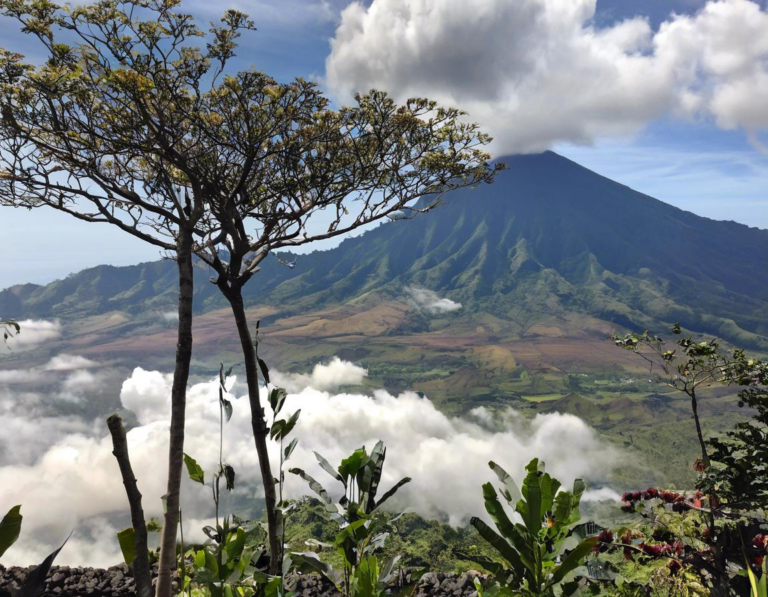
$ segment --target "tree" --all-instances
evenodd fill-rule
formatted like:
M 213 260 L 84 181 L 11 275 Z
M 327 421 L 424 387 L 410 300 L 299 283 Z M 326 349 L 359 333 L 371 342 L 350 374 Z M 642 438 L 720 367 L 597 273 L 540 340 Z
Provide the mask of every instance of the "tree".
M 231 305 L 244 355 L 253 430 L 265 492 L 271 554 L 280 554 L 277 530 L 278 507 L 267 447 L 268 428 L 259 388 L 259 371 L 268 383 L 268 372 L 258 357 L 258 336 L 253 339 L 246 315 L 242 289 L 259 270 L 259 265 L 272 251 L 338 236 L 385 218 L 397 219 L 430 211 L 439 205 L 446 191 L 490 181 L 501 166 L 488 164 L 489 156 L 479 148 L 490 140 L 473 124 L 462 123 L 460 110 L 440 108 L 433 102 L 416 98 L 399 107 L 381 91 L 357 96 L 355 106 L 333 111 L 315 85 L 299 80 L 283 85 L 263 74 L 249 71 L 227 78 L 211 93 L 207 113 L 215 116 L 200 121 L 216 165 L 211 167 L 211 213 L 217 224 L 211 226 L 206 240 L 198 244 L 198 256 L 217 273 L 216 284 Z M 318 215 L 330 214 L 329 221 L 319 228 L 314 227 Z M 279 571 L 279 561 L 273 557 L 273 572 Z
M 179 273 L 178 336 L 173 385 L 166 512 L 161 543 L 158 595 L 165 597 L 171 593 L 171 572 L 175 565 L 175 550 L 183 456 L 186 393 L 192 349 L 193 255 L 194 237 L 204 219 L 208 180 L 197 175 L 208 167 L 209 157 L 197 131 L 189 126 L 188 112 L 194 112 L 203 82 L 216 77 L 231 56 L 230 43 L 249 22 L 232 15 L 210 30 L 211 40 L 203 54 L 184 43 L 202 35 L 189 15 L 173 12 L 176 1 L 107 1 L 65 9 L 49 1 L 0 0 L 2 13 L 19 21 L 24 32 L 38 39 L 48 59 L 38 67 L 25 63 L 22 55 L 0 49 L 0 204 L 27 207 L 49 206 L 85 221 L 109 223 L 175 256 Z
M 385 218 L 398 219 L 433 209 L 446 191 L 491 181 L 499 165 L 492 166 L 483 148 L 490 140 L 476 125 L 463 122 L 463 113 L 420 98 L 399 106 L 379 91 L 356 97 L 356 105 L 334 111 L 315 85 L 300 79 L 283 85 L 254 69 L 225 75 L 241 32 L 254 26 L 245 14 L 227 10 L 220 25 L 211 27 L 205 52 L 189 42 L 204 35 L 189 15 L 175 12 L 177 0 L 109 0 L 65 10 L 47 0 L 0 0 L 5 12 L 21 21 L 25 31 L 38 37 L 49 53 L 48 63 L 36 69 L 28 65 L 16 53 L 0 53 L 3 122 L 0 149 L 3 168 L 0 196 L 13 205 L 48 205 L 89 221 L 107 221 L 177 255 L 181 282 L 179 375 L 174 377 L 174 410 L 168 502 L 158 594 L 167 595 L 177 514 L 183 440 L 183 392 L 191 347 L 191 256 L 193 251 L 218 274 L 215 282 L 232 307 L 244 356 L 254 437 L 265 491 L 273 574 L 279 569 L 275 486 L 267 451 L 268 428 L 259 389 L 260 359 L 246 316 L 242 290 L 271 251 L 338 236 Z M 74 47 L 60 42 L 54 30 L 78 41 Z M 260 373 L 269 382 L 265 366 Z
M 715 339 L 697 342 L 688 336 L 683 336 L 680 325 L 676 324 L 671 328 L 674 335 L 679 336 L 676 349 L 668 350 L 665 342 L 661 337 L 652 335 L 647 332 L 611 336 L 611 340 L 619 347 L 639 355 L 648 362 L 652 373 L 654 367 L 663 373 L 665 385 L 690 397 L 692 414 L 694 419 L 697 437 L 701 453 L 701 466 L 707 469 L 710 465 L 710 459 L 698 409 L 699 405 L 699 389 L 711 386 L 731 383 L 730 373 L 731 363 L 719 350 L 721 344 Z
M 739 406 L 750 408 L 751 416 L 748 420 L 737 423 L 734 429 L 721 436 L 714 436 L 707 441 L 711 454 L 712 466 L 701 473 L 698 486 L 701 490 L 718 496 L 721 509 L 746 512 L 759 512 L 768 508 L 768 362 L 746 356 L 743 350 L 736 350 L 730 360 L 727 377 L 729 383 L 741 387 L 738 393 Z
M 752 547 L 753 541 L 763 541 L 763 534 L 757 534 L 768 499 L 768 471 L 766 467 L 768 431 L 768 365 L 761 360 L 747 357 L 743 350 L 724 351 L 717 340 L 696 341 L 682 334 L 680 325 L 676 324 L 671 331 L 679 337 L 674 350 L 668 350 L 662 338 L 645 333 L 611 337 L 618 346 L 641 355 L 653 366 L 658 366 L 667 376 L 667 385 L 686 394 L 690 400 L 702 457 L 693 465 L 699 474 L 695 499 L 686 501 L 685 496 L 672 492 L 653 489 L 625 494 L 623 500 L 628 503 L 628 511 L 634 511 L 636 502 L 654 500 L 657 509 L 671 508 L 676 512 L 693 511 L 706 519 L 707 524 L 700 537 L 709 552 L 695 555 L 698 569 L 707 571 L 712 579 L 714 595 L 729 595 L 730 570 L 747 557 L 746 570 L 752 573 L 748 553 L 759 561 L 756 569 L 761 570 L 764 545 Z M 737 424 L 734 430 L 722 436 L 704 437 L 698 410 L 698 389 L 712 385 L 739 386 L 739 405 L 754 409 L 752 419 Z

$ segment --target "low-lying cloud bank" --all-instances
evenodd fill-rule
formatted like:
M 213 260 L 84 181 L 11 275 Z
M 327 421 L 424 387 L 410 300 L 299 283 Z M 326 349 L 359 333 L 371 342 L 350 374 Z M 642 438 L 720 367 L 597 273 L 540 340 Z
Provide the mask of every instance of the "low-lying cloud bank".
M 460 303 L 446 298 L 442 298 L 435 292 L 424 288 L 413 286 L 406 286 L 404 290 L 410 304 L 417 309 L 423 312 L 434 315 L 447 313 L 459 310 L 464 306 Z
M 14 351 L 23 351 L 35 348 L 46 342 L 60 338 L 62 328 L 60 322 L 56 321 L 34 320 L 24 320 L 18 322 L 21 329 L 18 333 L 14 332 L 10 334 L 6 342 L 2 342 L 0 336 L 0 354 L 7 353 Z
M 393 507 L 408 508 L 426 516 L 441 517 L 455 524 L 465 523 L 470 515 L 483 513 L 480 485 L 494 477 L 486 465 L 493 458 L 519 478 L 527 461 L 535 455 L 547 461 L 548 469 L 568 486 L 576 476 L 588 478 L 596 488 L 606 481 L 618 455 L 598 438 L 594 430 L 573 415 L 547 414 L 527 420 L 511 410 L 493 415 L 480 407 L 465 418 L 451 418 L 438 411 L 431 401 L 409 391 L 395 397 L 382 389 L 371 394 L 334 393 L 339 386 L 359 384 L 366 372 L 358 366 L 336 359 L 305 376 L 274 376 L 292 385 L 285 412 L 303 411 L 294 435 L 301 441 L 290 464 L 306 469 L 333 493 L 335 484 L 319 467 L 311 451 L 316 449 L 334 464 L 360 445 L 371 447 L 380 438 L 388 447 L 384 487 L 407 475 L 415 480 L 403 489 Z M 74 528 L 75 533 L 58 560 L 66 564 L 110 565 L 121 560 L 114 530 L 127 524 L 127 502 L 105 429 L 82 422 L 63 423 L 52 433 L 53 422 L 38 418 L 33 411 L 14 422 L 13 429 L 26 425 L 30 433 L 23 432 L 13 441 L 27 443 L 34 428 L 46 428 L 47 445 L 30 443 L 32 454 L 0 461 L 1 510 L 20 502 L 25 519 L 21 539 L 4 557 L 4 564 L 30 564 L 40 560 Z M 132 462 L 138 478 L 148 516 L 159 516 L 165 487 L 164 471 L 170 403 L 171 376 L 137 368 L 122 386 L 121 403 L 136 414 L 140 425 L 128 432 Z M 243 385 L 234 378 L 229 386 L 235 413 L 225 429 L 224 458 L 237 469 L 238 500 L 254 499 L 262 495 L 247 403 Z M 186 452 L 196 458 L 208 473 L 215 469 L 218 428 L 217 383 L 198 383 L 189 389 Z M 208 490 L 186 482 L 182 500 L 185 513 L 185 534 L 193 536 L 212 513 Z M 296 497 L 309 493 L 304 483 L 288 474 L 287 494 Z M 16 395 L 0 402 L 3 418 L 25 398 Z M 616 497 L 609 489 L 595 492 L 594 498 Z
M 653 121 L 670 115 L 687 119 L 708 118 L 724 129 L 744 129 L 759 147 L 755 134 L 768 126 L 768 10 L 755 0 L 710 0 L 694 15 L 673 14 L 655 30 L 642 16 L 603 26 L 595 24 L 596 0 L 489 0 L 482 2 L 431 0 L 374 0 L 369 3 L 353 2 L 343 10 L 326 63 L 326 84 L 341 100 L 350 101 L 352 93 L 382 88 L 400 99 L 424 95 L 445 105 L 462 107 L 494 137 L 496 154 L 541 151 L 559 142 L 590 143 L 598 138 L 630 135 Z

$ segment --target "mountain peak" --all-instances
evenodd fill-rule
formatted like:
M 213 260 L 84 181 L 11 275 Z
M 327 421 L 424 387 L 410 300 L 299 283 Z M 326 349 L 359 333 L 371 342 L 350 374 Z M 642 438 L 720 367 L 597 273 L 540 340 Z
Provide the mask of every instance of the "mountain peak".
M 466 312 L 485 311 L 503 319 L 513 312 L 526 312 L 526 317 L 561 318 L 577 312 L 626 326 L 659 328 L 678 320 L 687 328 L 729 339 L 741 345 L 768 348 L 768 282 L 762 267 L 768 252 L 768 231 L 699 217 L 632 190 L 595 173 L 552 151 L 499 158 L 508 165 L 493 184 L 451 193 L 440 208 L 411 220 L 386 223 L 333 249 L 300 256 L 295 269 L 282 268 L 276 259 L 268 259 L 248 289 L 250 303 L 277 303 L 297 309 L 347 301 L 373 291 L 399 295 L 405 286 L 422 286 L 463 304 Z M 92 269 L 41 288 L 0 292 L 0 311 L 7 317 L 63 317 L 116 310 L 172 309 L 175 299 L 173 266 L 166 261 L 106 271 Z M 198 275 L 196 309 L 207 310 L 225 306 L 205 275 Z

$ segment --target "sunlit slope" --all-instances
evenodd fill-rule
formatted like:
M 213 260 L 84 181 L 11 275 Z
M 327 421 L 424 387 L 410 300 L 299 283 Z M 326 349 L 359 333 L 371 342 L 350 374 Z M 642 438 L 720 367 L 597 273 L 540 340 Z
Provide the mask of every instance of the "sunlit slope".
M 387 223 L 332 250 L 299 256 L 295 269 L 288 269 L 271 257 L 250 285 L 248 299 L 251 304 L 272 304 L 296 313 L 344 303 L 371 293 L 399 299 L 406 285 L 422 286 L 463 304 L 466 316 L 483 312 L 518 326 L 521 336 L 535 325 L 557 325 L 557 320 L 573 323 L 572 315 L 585 314 L 617 325 L 655 327 L 679 320 L 687 328 L 722 337 L 741 345 L 768 349 L 768 274 L 768 232 L 734 223 L 713 221 L 673 207 L 596 174 L 552 152 L 538 155 L 503 158 L 509 167 L 494 184 L 451 194 L 442 208 L 412 220 Z M 0 312 L 18 317 L 79 317 L 117 310 L 133 313 L 172 310 L 175 302 L 174 263 L 163 261 L 126 268 L 96 267 L 44 287 L 22 286 L 0 292 Z M 224 307 L 205 267 L 198 267 L 196 308 L 201 312 Z

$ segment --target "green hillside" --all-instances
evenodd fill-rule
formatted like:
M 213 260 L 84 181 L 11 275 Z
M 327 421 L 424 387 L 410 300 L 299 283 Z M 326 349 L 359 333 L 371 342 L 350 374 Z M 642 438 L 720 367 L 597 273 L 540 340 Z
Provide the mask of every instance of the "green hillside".
M 517 324 L 521 333 L 537 322 L 583 313 L 625 327 L 659 327 L 678 320 L 688 329 L 718 336 L 746 347 L 768 349 L 768 278 L 763 271 L 768 252 L 768 232 L 730 222 L 717 222 L 680 210 L 600 176 L 552 152 L 503 159 L 510 166 L 492 185 L 452 194 L 440 209 L 412 220 L 389 222 L 332 250 L 299 256 L 295 269 L 285 268 L 275 259 L 268 260 L 247 291 L 250 304 L 278 304 L 294 312 L 339 304 L 374 291 L 389 297 L 401 296 L 405 285 L 421 286 L 463 304 L 466 312 L 483 312 Z M 135 313 L 175 308 L 174 265 L 168 260 L 128 267 L 100 266 L 45 286 L 23 285 L 0 291 L 0 312 L 15 317 L 81 317 L 117 310 Z M 209 280 L 209 272 L 202 266 L 198 269 L 196 307 L 202 313 L 226 306 Z

